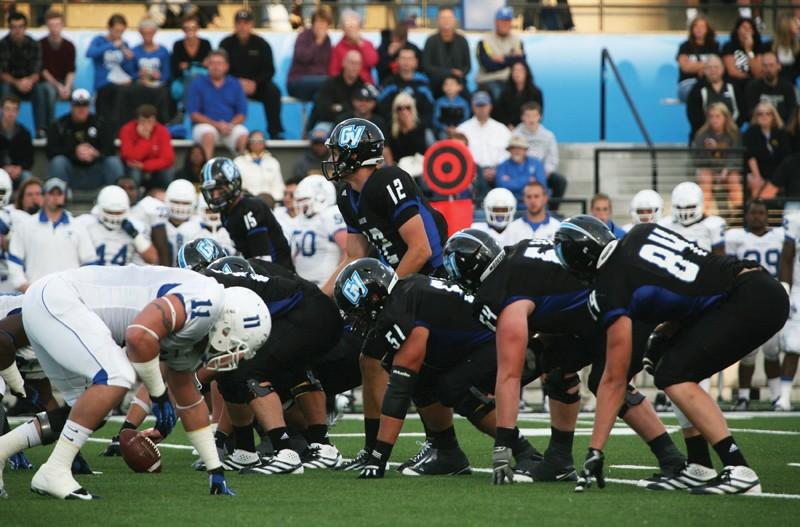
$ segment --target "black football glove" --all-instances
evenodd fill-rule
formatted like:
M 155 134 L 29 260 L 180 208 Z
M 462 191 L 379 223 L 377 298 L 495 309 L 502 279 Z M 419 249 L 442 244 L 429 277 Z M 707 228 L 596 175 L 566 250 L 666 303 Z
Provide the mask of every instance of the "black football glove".
M 383 478 L 385 474 L 386 462 L 382 460 L 377 456 L 377 452 L 373 450 L 373 451 L 369 456 L 361 470 L 358 479 L 374 479 Z
M 139 232 L 130 220 L 126 218 L 122 221 L 121 226 L 121 230 L 127 234 L 132 238 L 136 238 L 138 236 Z
M 513 477 L 514 473 L 511 464 L 513 457 L 512 449 L 504 446 L 495 446 L 493 450 L 493 479 L 492 483 L 495 485 L 502 485 L 507 483 L 512 484 L 514 481 Z
M 647 341 L 645 354 L 642 361 L 645 371 L 654 377 L 656 368 L 665 352 L 669 341 L 669 337 L 663 333 L 655 329 L 650 335 Z
M 596 478 L 598 488 L 605 488 L 605 479 L 603 473 L 604 455 L 602 451 L 597 449 L 589 448 L 582 468 L 578 474 L 578 480 L 575 488 L 575 492 L 582 492 L 590 487 Z

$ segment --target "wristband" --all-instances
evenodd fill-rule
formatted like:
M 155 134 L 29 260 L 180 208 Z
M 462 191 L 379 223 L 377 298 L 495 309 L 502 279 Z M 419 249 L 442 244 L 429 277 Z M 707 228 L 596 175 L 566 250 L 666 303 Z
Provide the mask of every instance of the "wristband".
M 134 237 L 133 242 L 134 247 L 137 252 L 142 253 L 146 251 L 150 248 L 151 244 L 150 240 L 143 234 L 139 233 Z

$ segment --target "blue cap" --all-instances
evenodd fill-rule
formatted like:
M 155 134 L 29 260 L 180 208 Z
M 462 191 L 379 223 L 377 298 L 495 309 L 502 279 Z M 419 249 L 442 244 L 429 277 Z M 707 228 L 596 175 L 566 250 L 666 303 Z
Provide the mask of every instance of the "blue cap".
M 483 106 L 488 105 L 492 103 L 490 95 L 485 91 L 476 91 L 472 96 L 471 101 L 473 105 L 478 106 Z
M 513 7 L 505 6 L 500 8 L 496 11 L 495 20 L 512 20 L 514 16 Z
M 310 142 L 325 142 L 328 138 L 331 132 L 332 128 L 331 123 L 325 122 L 318 122 L 311 130 L 308 135 Z

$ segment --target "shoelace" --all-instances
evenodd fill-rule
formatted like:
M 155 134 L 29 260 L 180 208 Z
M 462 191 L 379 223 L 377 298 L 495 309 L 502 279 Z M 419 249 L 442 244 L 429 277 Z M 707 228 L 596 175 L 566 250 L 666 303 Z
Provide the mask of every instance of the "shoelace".
M 410 459 L 413 465 L 422 460 L 427 455 L 433 445 L 427 440 L 425 441 L 416 441 L 417 445 L 421 448 L 420 449 L 417 454 Z

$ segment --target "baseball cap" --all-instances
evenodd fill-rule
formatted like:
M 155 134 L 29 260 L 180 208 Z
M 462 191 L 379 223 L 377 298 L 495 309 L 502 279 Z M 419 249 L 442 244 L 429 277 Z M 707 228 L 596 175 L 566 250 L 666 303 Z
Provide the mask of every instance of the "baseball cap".
M 513 19 L 514 15 L 513 8 L 508 6 L 505 6 L 500 8 L 496 11 L 495 20 L 504 20 L 509 21 Z
M 91 95 L 87 89 L 80 88 L 73 91 L 71 97 L 71 104 L 76 105 L 86 106 L 90 104 Z
M 525 138 L 519 135 L 515 135 L 510 138 L 507 149 L 510 149 L 516 147 L 526 149 L 528 148 L 528 144 Z
M 331 124 L 326 122 L 318 122 L 312 129 L 309 133 L 309 140 L 312 142 L 325 142 L 328 138 L 332 129 Z
M 471 101 L 473 105 L 478 106 L 482 106 L 491 104 L 491 98 L 486 91 L 476 91 L 472 96 Z
M 377 89 L 373 85 L 369 84 L 366 84 L 356 91 L 353 96 L 354 99 L 365 100 L 377 100 L 379 93 Z
M 66 194 L 67 187 L 67 183 L 63 180 L 57 177 L 53 177 L 46 180 L 43 186 L 43 191 L 45 194 L 57 188 Z
M 240 9 L 242 10 L 237 11 L 234 18 L 235 21 L 243 21 L 241 20 L 251 21 L 253 20 L 253 16 L 251 12 L 249 10 L 245 9 Z

